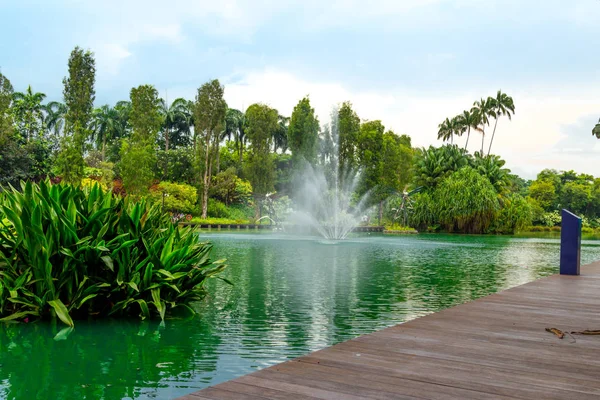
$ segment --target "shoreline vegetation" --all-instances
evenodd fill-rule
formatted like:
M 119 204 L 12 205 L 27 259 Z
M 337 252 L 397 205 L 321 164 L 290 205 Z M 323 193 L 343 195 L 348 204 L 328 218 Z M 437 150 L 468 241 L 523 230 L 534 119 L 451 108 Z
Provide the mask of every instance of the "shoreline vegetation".
M 178 98 L 169 103 L 152 84 L 143 84 L 130 89 L 129 98 L 102 105 L 96 103 L 96 61 L 92 51 L 76 47 L 70 54 L 63 83 L 62 101 L 46 101 L 46 95 L 29 86 L 16 91 L 7 76 L 0 75 L 0 318 L 14 320 L 57 317 L 69 326 L 78 317 L 120 315 L 163 318 L 173 309 L 190 311 L 188 303 L 203 296 L 203 282 L 224 268 L 223 262 L 209 263 L 210 244 L 197 243 L 191 229 L 177 226 L 178 221 L 230 224 L 286 221 L 292 210 L 301 210 L 306 171 L 319 170 L 324 177 L 317 198 L 337 199 L 333 188 L 352 180 L 348 213 L 357 212 L 362 224 L 384 226 L 390 231 L 511 234 L 527 231 L 556 231 L 560 223 L 559 209 L 565 208 L 583 217 L 584 232 L 600 230 L 600 178 L 571 171 L 542 170 L 534 180 L 526 180 L 510 172 L 501 156 L 491 153 L 495 137 L 507 128 L 516 108 L 512 97 L 501 91 L 472 103 L 463 113 L 439 123 L 437 136 L 444 144 L 425 148 L 414 147 L 410 135 L 392 130 L 380 120 L 362 120 L 349 101 L 333 105 L 330 119 L 320 122 L 308 96 L 301 98 L 288 116 L 263 103 L 252 104 L 245 110 L 232 109 L 225 100 L 225 87 L 216 78 L 200 84 L 193 99 Z M 326 224 L 330 214 L 321 211 L 311 217 Z M 477 141 L 478 152 L 467 150 L 471 134 Z

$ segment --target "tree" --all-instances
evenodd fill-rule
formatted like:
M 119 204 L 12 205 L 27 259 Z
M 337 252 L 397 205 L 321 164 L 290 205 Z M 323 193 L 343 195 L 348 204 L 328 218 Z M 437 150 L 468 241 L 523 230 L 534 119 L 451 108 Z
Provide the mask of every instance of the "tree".
M 451 143 L 453 142 L 454 128 L 450 119 L 446 118 L 443 122 L 438 125 L 438 137 L 437 135 L 438 140 L 440 139 L 445 142 L 449 140 Z
M 63 131 L 65 119 L 65 117 L 67 110 L 65 104 L 57 101 L 52 101 L 43 106 L 46 113 L 45 121 L 47 129 L 53 132 L 56 137 L 59 137 Z
M 246 140 L 245 125 L 245 115 L 240 110 L 228 108 L 226 112 L 224 137 L 228 137 L 228 140 L 234 139 L 239 159 L 239 164 L 241 167 L 243 160 L 243 152 Z
M 511 119 L 511 115 L 513 115 L 515 111 L 514 103 L 512 98 L 499 90 L 497 93 L 496 97 L 492 100 L 494 112 L 493 115 L 495 119 L 494 127 L 488 150 L 488 155 L 490 154 L 493 141 L 497 125 L 498 120 L 501 116 L 506 115 L 510 121 Z
M 449 232 L 457 231 L 468 233 L 485 233 L 494 220 L 496 213 L 500 208 L 496 191 L 488 179 L 467 166 L 455 172 L 442 182 L 435 191 L 433 197 L 436 210 L 436 219 Z
M 153 168 L 156 163 L 154 147 L 162 122 L 160 111 L 160 104 L 157 91 L 152 85 L 142 85 L 130 91 L 131 104 L 130 121 L 132 129 L 131 137 L 123 141 L 122 147 L 121 172 L 124 186 L 128 193 L 135 195 L 144 194 L 150 186 L 154 177 Z
M 552 181 L 539 178 L 532 183 L 529 188 L 529 196 L 535 200 L 546 211 L 550 211 L 555 208 L 556 200 L 556 188 Z
M 29 85 L 25 93 L 17 92 L 13 93 L 12 98 L 12 111 L 17 130 L 26 143 L 33 139 L 43 136 L 44 132 L 44 107 L 42 103 L 46 96 L 44 93 L 34 92 Z
M 463 133 L 466 131 L 467 135 L 467 139 L 465 145 L 465 149 L 467 149 L 468 144 L 470 136 L 470 132 L 471 128 L 477 128 L 478 121 L 476 119 L 476 114 L 470 111 L 466 110 L 462 114 L 457 115 L 457 120 L 459 124 L 461 132 Z
M 89 128 L 93 113 L 93 105 L 95 98 L 95 62 L 93 54 L 89 51 L 83 51 L 80 47 L 75 47 L 70 56 L 68 63 L 69 76 L 63 79 L 64 88 L 63 92 L 66 109 L 64 130 L 65 134 L 61 144 L 61 150 L 57 160 L 58 170 L 64 180 L 69 183 L 79 185 L 83 176 L 85 163 L 83 157 L 85 142 L 90 134 Z
M 445 145 L 438 148 L 431 146 L 427 149 L 421 149 L 415 154 L 414 173 L 413 172 L 415 186 L 422 186 L 427 190 L 433 189 L 452 173 L 468 165 L 470 165 L 472 158 L 465 149 L 460 148 L 455 145 Z
M 263 104 L 253 104 L 247 110 L 245 115 L 246 121 L 246 132 L 250 141 L 250 146 L 248 158 L 247 175 L 251 183 L 254 190 L 255 206 L 255 219 L 260 218 L 260 206 L 263 199 L 266 194 L 273 189 L 275 176 L 274 171 L 273 159 L 270 152 L 273 133 L 278 127 L 278 115 L 277 111 Z
M 286 151 L 288 147 L 288 133 L 290 118 L 278 114 L 278 124 L 276 129 L 273 134 L 273 152 L 277 152 L 279 149 L 282 153 Z
M 482 156 L 484 150 L 485 130 L 485 126 L 489 124 L 489 117 L 495 117 L 495 111 L 493 98 L 489 97 L 486 99 L 482 99 L 475 102 L 470 112 L 474 114 L 474 118 L 476 122 L 476 128 L 482 135 L 482 141 L 481 150 Z
M 582 215 L 586 215 L 591 201 L 591 192 L 592 186 L 576 182 L 567 182 L 563 187 L 560 197 L 561 205 L 564 208 L 576 214 Z
M 9 131 L 12 131 L 12 123 L 11 107 L 13 96 L 13 87 L 11 83 L 5 76 L 0 73 L 0 135 L 4 134 L 8 134 Z
M 301 159 L 314 166 L 317 162 L 318 152 L 318 145 L 319 123 L 314 110 L 311 106 L 308 97 L 304 97 L 295 107 L 291 116 L 288 131 L 288 142 L 292 155 L 292 162 L 293 166 L 296 170 L 300 167 Z
M 194 111 L 195 125 L 195 134 L 200 135 L 204 146 L 198 146 L 198 162 L 204 156 L 202 192 L 202 218 L 207 218 L 208 197 L 211 181 L 213 162 L 218 155 L 219 151 L 219 144 L 221 137 L 221 133 L 225 127 L 225 118 L 227 109 L 227 105 L 224 99 L 224 87 L 220 84 L 218 80 L 212 80 L 202 85 L 198 90 Z
M 116 136 L 116 132 L 118 128 L 119 118 L 118 111 L 107 105 L 101 107 L 94 110 L 91 128 L 93 137 L 96 143 L 96 148 L 101 150 L 102 161 L 106 161 L 106 146 L 107 140 L 109 140 Z
M 168 152 L 171 147 L 176 147 L 188 144 L 188 137 L 190 133 L 190 126 L 192 110 L 188 101 L 182 98 L 178 98 L 169 105 L 164 99 L 160 99 L 160 111 L 163 118 L 162 135 L 161 141 L 163 142 L 165 150 Z
M 352 108 L 352 104 L 349 102 L 344 102 L 339 109 L 337 118 L 338 154 L 340 171 L 343 171 L 355 169 L 357 165 L 356 147 L 360 130 L 360 119 L 356 113 Z
M 484 156 L 480 153 L 476 153 L 471 163 L 472 167 L 483 176 L 487 177 L 490 182 L 499 194 L 503 193 L 509 182 L 510 169 L 503 168 L 506 162 L 496 155 L 492 155 Z
M 357 145 L 357 152 L 359 164 L 362 171 L 361 182 L 359 193 L 363 195 L 370 191 L 370 200 L 374 203 L 380 206 L 380 217 L 382 213 L 383 201 L 386 196 L 386 191 L 380 181 L 384 171 L 383 156 L 384 144 L 383 138 L 385 129 L 380 120 L 370 121 L 361 124 Z

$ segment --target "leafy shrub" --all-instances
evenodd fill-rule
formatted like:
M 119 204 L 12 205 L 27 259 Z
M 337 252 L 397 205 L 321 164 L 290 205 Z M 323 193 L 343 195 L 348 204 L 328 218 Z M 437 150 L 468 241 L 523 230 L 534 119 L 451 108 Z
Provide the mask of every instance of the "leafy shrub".
M 231 167 L 224 171 L 219 172 L 213 179 L 213 183 L 210 192 L 211 196 L 227 205 L 232 204 L 241 204 L 248 205 L 252 196 L 252 185 L 247 181 L 241 179 L 236 175 L 235 168 Z
M 28 316 L 42 318 L 56 315 L 64 323 L 73 326 L 73 318 L 96 316 L 119 316 L 139 314 L 143 319 L 157 314 L 163 320 L 166 314 L 177 307 L 194 313 L 188 304 L 205 296 L 204 282 L 225 268 L 221 261 L 209 262 L 210 245 L 199 242 L 193 230 L 174 226 L 158 206 L 150 207 L 145 201 L 135 202 L 112 196 L 96 185 L 89 191 L 66 185 L 52 185 L 46 182 L 36 185 L 29 183 L 22 184 L 22 192 L 15 190 L 3 192 L 0 202 L 0 320 L 22 319 Z
M 193 184 L 196 179 L 196 169 L 194 166 L 194 156 L 192 148 L 179 148 L 166 151 L 162 150 L 157 151 L 157 160 L 155 172 L 155 176 L 163 177 L 161 180 L 183 182 L 189 184 Z
M 542 217 L 542 221 L 543 225 L 550 227 L 557 226 L 559 226 L 561 222 L 561 217 L 560 213 L 556 210 L 552 212 L 543 213 Z
M 152 186 L 150 189 L 150 198 L 152 202 L 158 204 L 162 207 L 164 193 L 164 209 L 167 211 L 174 211 L 188 213 L 193 213 L 196 209 L 195 205 L 197 198 L 197 189 L 194 187 L 186 184 L 166 182 L 162 182 L 157 185 Z
M 531 206 L 525 198 L 517 194 L 511 194 L 503 199 L 503 204 L 497 216 L 495 223 L 495 231 L 498 233 L 506 233 L 511 234 L 523 230 L 532 224 L 532 210 Z
M 230 216 L 229 209 L 224 203 L 220 201 L 215 199 L 210 198 L 208 199 L 207 212 L 208 216 L 214 218 L 229 218 Z

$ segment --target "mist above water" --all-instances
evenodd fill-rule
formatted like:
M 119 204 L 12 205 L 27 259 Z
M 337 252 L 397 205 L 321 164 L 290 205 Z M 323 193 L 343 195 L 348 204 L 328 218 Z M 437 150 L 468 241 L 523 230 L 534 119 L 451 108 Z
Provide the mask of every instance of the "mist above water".
M 324 238 L 330 240 L 344 240 L 361 221 L 366 212 L 368 193 L 359 197 L 356 190 L 360 180 L 360 172 L 340 167 L 339 150 L 338 117 L 337 109 L 333 109 L 331 122 L 325 129 L 321 138 L 322 154 L 319 165 L 313 166 L 307 162 L 295 178 L 296 188 L 294 192 L 295 211 L 288 217 L 288 221 L 297 225 L 304 225 L 319 233 Z

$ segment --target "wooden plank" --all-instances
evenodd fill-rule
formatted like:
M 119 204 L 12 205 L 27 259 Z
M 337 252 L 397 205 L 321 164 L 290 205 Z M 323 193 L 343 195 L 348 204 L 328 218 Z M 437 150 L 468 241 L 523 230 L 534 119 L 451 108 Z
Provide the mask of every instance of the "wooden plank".
M 190 394 L 185 399 L 320 399 L 496 399 L 503 398 L 532 399 L 594 399 L 600 397 L 600 336 L 568 336 L 562 340 L 544 330 L 547 326 L 566 330 L 600 329 L 600 262 L 583 268 L 580 277 L 556 275 L 542 279 L 347 341 L 293 360 Z

